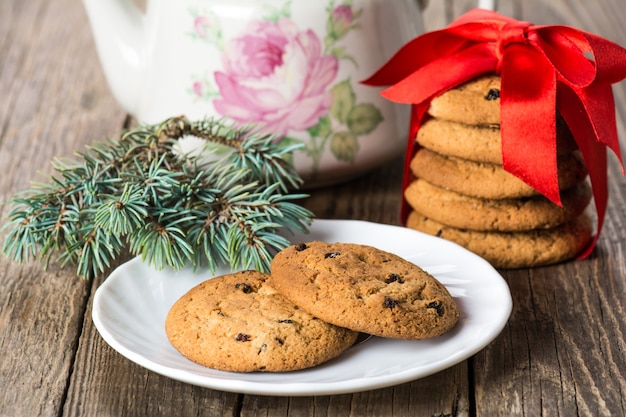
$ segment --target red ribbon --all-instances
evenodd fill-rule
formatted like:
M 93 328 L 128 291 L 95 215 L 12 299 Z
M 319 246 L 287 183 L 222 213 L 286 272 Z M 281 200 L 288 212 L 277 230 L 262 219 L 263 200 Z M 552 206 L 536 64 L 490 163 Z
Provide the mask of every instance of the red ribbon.
M 561 205 L 558 181 L 556 146 L 556 108 L 569 127 L 581 151 L 589 173 L 597 214 L 597 232 L 589 246 L 579 257 L 587 257 L 596 245 L 603 223 L 608 199 L 606 146 L 616 154 L 624 171 L 617 133 L 614 103 L 611 85 L 626 77 L 626 50 L 618 45 L 593 34 L 562 25 L 540 26 L 503 16 L 493 11 L 474 9 L 462 16 L 445 29 L 427 33 L 412 40 L 403 47 L 364 84 L 390 86 L 380 94 L 393 102 L 412 104 L 412 117 L 409 135 L 404 180 L 404 188 L 408 185 L 410 159 L 416 149 L 415 138 L 432 99 L 444 92 L 479 76 L 491 73 L 499 74 L 501 78 L 501 124 L 503 167 L 555 203 Z M 404 222 L 408 213 L 405 206 L 402 216 Z

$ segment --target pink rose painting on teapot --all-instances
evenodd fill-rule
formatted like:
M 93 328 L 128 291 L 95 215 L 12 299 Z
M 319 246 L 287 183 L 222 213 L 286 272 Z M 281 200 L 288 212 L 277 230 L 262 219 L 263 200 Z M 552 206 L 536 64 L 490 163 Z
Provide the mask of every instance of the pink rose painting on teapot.
M 316 172 L 323 151 L 327 148 L 338 161 L 354 162 L 359 150 L 359 138 L 374 131 L 384 119 L 383 114 L 377 106 L 370 102 L 359 102 L 353 86 L 355 79 L 339 77 L 339 67 L 342 60 L 357 69 L 359 64 L 344 41 L 351 32 L 360 30 L 359 20 L 364 10 L 355 8 L 350 0 L 338 4 L 333 0 L 328 1 L 325 34 L 319 35 L 312 29 L 301 26 L 291 18 L 291 0 L 287 0 L 281 8 L 265 6 L 263 15 L 251 20 L 238 36 L 225 40 L 219 19 L 208 10 L 190 9 L 190 34 L 194 39 L 220 51 L 222 67 L 215 71 L 194 75 L 190 82 L 189 92 L 195 99 L 211 102 L 217 113 L 244 125 L 253 123 L 279 139 L 304 143 L 303 152 L 311 158 L 312 172 Z M 307 140 L 298 139 L 298 135 L 306 134 Z
M 308 188 L 348 181 L 400 156 L 405 149 L 411 109 L 385 99 L 379 94 L 382 89 L 364 85 L 360 81 L 368 78 L 405 44 L 423 32 L 423 23 L 419 0 L 145 0 L 138 2 L 134 0 L 83 0 L 91 26 L 102 67 L 111 90 L 121 107 L 141 123 L 154 124 L 166 118 L 183 114 L 191 119 L 224 118 L 259 129 L 299 148 L 292 155 L 292 162 Z

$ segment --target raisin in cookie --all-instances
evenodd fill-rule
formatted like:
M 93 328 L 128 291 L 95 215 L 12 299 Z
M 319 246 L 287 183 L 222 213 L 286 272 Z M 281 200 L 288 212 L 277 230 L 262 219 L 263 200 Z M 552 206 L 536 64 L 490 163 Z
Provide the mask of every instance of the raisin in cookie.
M 265 371 L 279 372 L 303 369 L 318 365 L 339 355 L 356 341 L 358 333 L 326 323 L 310 315 L 290 302 L 266 284 L 269 275 L 254 271 L 243 271 L 208 280 L 191 289 L 174 304 L 167 316 L 165 326 L 167 335 L 172 345 L 187 358 L 202 365 L 220 370 L 240 372 Z
M 356 331 L 384 337 L 413 340 L 426 339 L 442 335 L 452 329 L 459 319 L 459 311 L 453 299 L 445 287 L 433 277 L 414 264 L 398 256 L 370 246 L 345 243 L 327 243 L 315 241 L 293 245 L 279 252 L 272 261 L 270 284 L 292 302 L 313 315 L 330 323 Z
M 591 239 L 592 231 L 592 225 L 588 216 L 584 214 L 568 222 L 554 228 L 528 231 L 524 232 L 485 232 L 460 229 L 444 225 L 413 210 L 408 217 L 406 225 L 410 228 L 457 243 L 487 260 L 496 268 L 509 269 L 533 267 L 557 263 L 572 259 L 582 251 Z

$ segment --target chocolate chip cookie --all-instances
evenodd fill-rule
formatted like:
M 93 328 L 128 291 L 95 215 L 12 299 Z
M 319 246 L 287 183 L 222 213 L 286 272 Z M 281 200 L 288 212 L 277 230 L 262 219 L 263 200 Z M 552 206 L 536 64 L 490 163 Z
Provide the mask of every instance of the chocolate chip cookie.
M 438 280 L 416 265 L 396 255 L 370 246 L 347 243 L 328 243 L 315 241 L 290 246 L 277 254 L 272 262 L 270 284 L 292 302 L 314 316 L 330 323 L 356 331 L 384 337 L 415 340 L 437 337 L 451 330 L 459 320 L 459 310 L 447 289 Z
M 311 315 L 293 304 L 267 284 L 268 275 L 257 271 L 244 271 L 210 279 L 194 287 L 177 301 L 169 311 L 165 325 L 166 333 L 171 343 L 179 352 L 192 361 L 208 367 L 226 371 L 243 372 L 261 371 L 266 372 L 280 372 L 304 369 L 315 366 L 338 356 L 356 341 L 358 333 L 325 322 Z

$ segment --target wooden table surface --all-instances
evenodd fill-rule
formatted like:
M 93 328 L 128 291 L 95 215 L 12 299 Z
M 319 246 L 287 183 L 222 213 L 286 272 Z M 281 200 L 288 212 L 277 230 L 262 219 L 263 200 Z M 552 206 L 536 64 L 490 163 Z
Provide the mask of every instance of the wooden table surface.
M 445 416 L 626 416 L 626 220 L 626 183 L 616 157 L 609 156 L 610 197 L 607 219 L 598 248 L 589 259 L 548 267 L 501 271 L 512 292 L 514 307 L 509 321 L 502 333 L 481 352 L 451 368 L 419 380 L 379 390 L 333 396 L 305 397 L 273 397 L 221 392 L 189 385 L 155 374 L 124 358 L 103 341 L 90 318 L 94 293 L 104 279 L 78 280 L 72 268 L 43 270 L 39 263 L 19 265 L 0 257 L 0 416 Z M 84 10 L 79 0 L 1 0 L 0 5 L 0 164 L 3 168 L 0 180 L 1 201 L 6 201 L 35 180 L 44 180 L 38 172 L 49 172 L 52 157 L 69 156 L 89 143 L 120 134 L 128 118 L 109 93 L 98 61 Z M 320 218 L 357 219 L 398 225 L 402 157 L 347 184 L 314 190 L 305 204 Z M 557 0 L 551 1 L 526 0 L 517 4 L 501 0 L 501 12 L 539 24 L 568 24 L 600 35 L 625 46 L 626 42 L 626 10 L 622 0 L 576 1 Z M 442 9 L 452 3 L 431 0 L 426 12 L 428 29 L 438 28 L 470 6 L 456 3 L 448 12 Z M 626 135 L 626 82 L 614 85 L 618 126 L 623 152 Z M 9 210 L 4 204 L 0 208 L 3 220 Z

